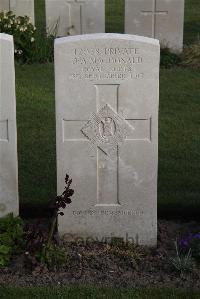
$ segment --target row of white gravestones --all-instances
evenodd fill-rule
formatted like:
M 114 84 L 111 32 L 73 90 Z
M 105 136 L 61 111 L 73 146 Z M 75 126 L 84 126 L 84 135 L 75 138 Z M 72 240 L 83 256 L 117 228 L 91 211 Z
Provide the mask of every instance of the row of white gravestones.
M 184 11 L 184 0 L 125 0 L 125 33 L 134 34 L 155 38 L 160 40 L 162 47 L 167 47 L 176 52 L 181 52 L 183 45 L 183 33 Z M 55 34 L 59 36 L 73 35 L 91 33 L 101 33 L 105 32 L 105 0 L 45 0 L 46 14 L 46 25 L 48 34 Z M 0 10 L 11 10 L 17 15 L 29 15 L 34 24 L 34 0 L 0 0 Z
M 183 33 L 184 11 L 184 0 L 125 0 L 125 33 L 133 34 L 155 38 L 159 40 L 162 47 L 167 47 L 175 52 L 181 52 L 183 45 Z M 81 34 L 92 33 L 101 33 L 105 32 L 105 0 L 46 0 L 46 15 L 47 33 L 57 33 L 57 36 L 61 36 Z
M 72 203 L 67 208 L 63 217 L 59 216 L 59 232 L 67 238 L 82 238 L 90 240 L 110 241 L 112 237 L 117 237 L 147 245 L 155 245 L 157 233 L 157 171 L 158 149 L 158 111 L 159 89 L 159 55 L 160 49 L 158 40 L 145 37 L 115 34 L 95 34 L 61 38 L 55 41 L 56 112 L 57 134 L 57 190 L 59 195 L 63 190 L 65 173 L 69 173 L 73 180 L 73 185 L 75 193 Z
M 157 171 L 158 149 L 158 110 L 159 88 L 159 42 L 154 39 L 136 36 L 112 34 L 91 34 L 57 39 L 55 43 L 56 114 L 57 138 L 57 188 L 58 194 L 63 193 L 65 173 L 69 173 L 73 180 L 73 187 L 76 191 L 72 202 L 65 211 L 65 216 L 59 218 L 59 232 L 66 237 L 79 237 L 102 241 L 110 241 L 112 237 L 119 237 L 127 241 L 132 241 L 147 245 L 155 245 L 157 233 Z M 0 217 L 10 212 L 18 213 L 17 157 L 14 58 L 13 40 L 11 36 L 4 34 L 0 34 L 0 205 Z
M 45 0 L 46 14 L 46 25 L 48 34 L 53 34 L 57 36 L 76 35 L 80 34 L 93 33 L 98 33 L 105 32 L 105 0 Z
M 183 47 L 183 36 L 184 14 L 184 0 L 125 0 L 125 33 L 145 36 L 155 38 L 159 40 L 162 47 L 167 47 L 175 52 L 181 52 Z
M 30 17 L 33 24 L 35 23 L 34 10 L 34 0 L 0 0 L 0 11 L 12 11 L 15 15 L 20 16 L 25 16 L 25 15 Z
M 16 109 L 15 86 L 14 57 L 13 37 L 9 35 L 0 33 L 0 217 L 4 216 L 12 211 L 16 216 L 18 213 L 18 178 L 17 155 L 17 143 L 16 120 Z

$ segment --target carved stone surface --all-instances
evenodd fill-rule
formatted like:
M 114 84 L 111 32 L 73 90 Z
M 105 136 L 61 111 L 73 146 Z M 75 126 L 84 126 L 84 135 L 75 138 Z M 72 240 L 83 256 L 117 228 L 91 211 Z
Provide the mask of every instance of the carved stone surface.
M 16 120 L 16 110 L 15 87 L 14 57 L 14 52 L 13 37 L 9 35 L 0 33 L 0 103 L 0 217 L 4 216 L 10 213 L 18 214 L 19 205 L 18 200 L 18 178 L 17 155 L 17 143 Z
M 102 151 L 108 155 L 112 155 L 112 154 L 116 149 L 126 138 L 129 133 L 133 129 L 127 121 L 123 117 L 118 114 L 107 104 L 97 113 L 93 113 L 90 119 L 84 126 L 82 129 L 82 131 L 84 134 L 91 142 L 95 147 L 99 147 Z
M 184 0 L 125 0 L 125 33 L 132 34 L 136 34 L 154 38 L 158 39 L 160 42 L 162 47 L 167 47 L 175 52 L 181 52 L 183 47 L 183 36 L 184 14 Z
M 105 0 L 45 0 L 46 8 L 46 20 L 47 34 L 53 34 L 57 36 L 62 36 L 82 34 L 91 33 L 105 32 Z
M 55 57 L 57 152 L 57 188 L 58 194 L 63 193 L 65 173 L 67 173 L 72 177 L 75 194 L 72 202 L 65 211 L 65 215 L 58 219 L 60 233 L 66 237 L 70 236 L 93 240 L 108 241 L 113 237 L 117 237 L 147 245 L 155 245 L 157 234 L 157 171 L 158 149 L 158 113 L 159 79 L 159 58 L 160 50 L 158 40 L 137 36 L 113 34 L 92 34 L 57 39 L 55 43 Z

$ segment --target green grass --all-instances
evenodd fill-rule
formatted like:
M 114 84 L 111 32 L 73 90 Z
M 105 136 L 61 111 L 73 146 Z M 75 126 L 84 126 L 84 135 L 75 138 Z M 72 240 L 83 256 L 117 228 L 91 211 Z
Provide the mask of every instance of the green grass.
M 184 29 L 184 42 L 185 44 L 189 44 L 194 42 L 198 39 L 200 39 L 200 1 L 198 0 L 185 0 L 185 10 Z
M 100 288 L 102 289 L 94 288 L 82 288 L 78 287 L 74 288 L 59 288 L 61 287 L 53 288 L 9 288 L 0 288 L 0 295 L 1 299 L 32 299 L 30 298 L 39 299 L 64 299 L 68 298 L 73 299 L 81 298 L 82 299 L 86 298 L 88 299 L 109 298 L 132 299 L 187 299 L 200 299 L 200 292 L 194 292 L 191 290 L 186 291 L 166 289 L 143 289 L 139 290 L 131 289 L 112 289 Z
M 195 209 L 200 206 L 200 191 L 199 176 L 200 154 L 200 111 L 199 107 L 200 89 L 200 72 L 188 69 L 173 69 L 169 70 L 161 70 L 160 85 L 159 152 L 159 174 L 158 203 L 160 209 L 166 208 L 171 209 L 178 207 L 188 210 L 190 208 Z M 17 106 L 18 134 L 19 165 L 20 202 L 24 204 L 44 204 L 56 194 L 55 121 L 53 64 L 41 65 L 36 65 L 16 66 Z
M 199 176 L 200 154 L 200 106 L 199 102 L 200 94 L 200 72 L 188 69 L 173 69 L 171 70 L 161 70 L 160 85 L 160 110 L 159 133 L 159 178 L 158 199 L 159 207 L 166 209 L 178 208 L 179 212 L 183 206 L 187 210 L 190 208 L 200 207 L 200 191 Z
M 44 31 L 45 29 L 45 0 L 35 0 L 34 2 L 35 6 L 34 4 L 35 12 L 35 23 L 37 28 L 40 28 L 40 30 Z
M 44 203 L 55 195 L 56 191 L 56 173 L 55 150 L 55 120 L 54 97 L 54 88 L 53 65 L 41 65 L 37 64 L 33 65 L 16 66 L 16 83 L 17 105 L 18 144 L 19 174 L 19 181 L 20 203 L 26 204 L 27 202 L 33 205 L 39 202 Z
M 106 32 L 117 33 L 124 33 L 124 20 L 125 4 L 124 0 L 107 0 L 105 1 L 106 7 L 105 6 L 106 12 Z

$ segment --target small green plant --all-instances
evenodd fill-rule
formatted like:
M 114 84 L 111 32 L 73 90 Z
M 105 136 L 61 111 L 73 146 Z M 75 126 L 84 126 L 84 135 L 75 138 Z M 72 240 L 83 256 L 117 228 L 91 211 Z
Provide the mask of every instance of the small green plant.
M 179 245 L 177 239 L 174 243 L 175 247 L 176 255 L 175 257 L 169 259 L 169 260 L 174 268 L 175 268 L 175 270 L 181 273 L 184 272 L 192 271 L 193 267 L 193 261 L 192 257 L 191 248 L 189 248 L 188 252 L 183 252 L 181 248 L 179 248 Z
M 16 16 L 10 11 L 7 12 L 5 11 L 1 12 L 0 13 L 0 32 L 8 34 L 13 35 L 14 39 L 15 49 L 15 56 L 18 61 L 26 62 L 31 60 L 31 57 L 34 50 L 36 28 L 31 23 L 30 18 L 27 16 L 21 17 L 23 16 Z
M 41 253 L 40 260 L 43 264 L 45 264 L 50 268 L 53 266 L 57 268 L 59 268 L 63 266 L 66 261 L 67 257 L 67 253 L 65 248 L 61 246 L 55 245 L 57 244 L 51 244 L 47 249 L 45 246 Z
M 57 219 L 58 215 L 63 216 L 64 214 L 63 210 L 66 208 L 67 204 L 71 204 L 71 197 L 75 191 L 70 188 L 72 181 L 67 174 L 65 180 L 66 185 L 63 193 L 55 198 L 52 202 L 51 206 L 53 214 L 50 226 L 49 231 L 47 232 L 41 229 L 40 229 L 39 225 L 33 226 L 28 228 L 25 233 L 26 245 L 26 255 L 27 259 L 33 268 L 39 264 L 44 264 L 49 267 L 61 267 L 66 260 L 67 256 L 66 249 L 54 238 L 56 230 Z
M 161 54 L 160 63 L 161 67 L 166 68 L 171 68 L 176 66 L 179 65 L 180 61 L 181 61 L 180 56 L 176 54 L 171 52 L 168 48 L 164 48 L 162 49 L 161 50 Z
M 182 61 L 181 64 L 182 66 L 187 67 L 187 66 L 195 68 L 200 69 L 200 40 L 195 43 L 191 45 L 187 46 L 185 46 L 183 52 L 181 56 Z
M 23 223 L 21 218 L 19 217 L 15 217 L 11 214 L 7 215 L 7 216 L 0 219 L 0 266 L 6 266 L 10 261 L 13 255 L 20 252 L 22 250 L 23 242 Z

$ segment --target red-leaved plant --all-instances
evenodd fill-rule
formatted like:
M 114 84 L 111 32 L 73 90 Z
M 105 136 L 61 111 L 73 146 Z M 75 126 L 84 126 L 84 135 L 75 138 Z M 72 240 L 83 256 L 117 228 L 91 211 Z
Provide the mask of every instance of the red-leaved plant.
M 42 269 L 43 268 L 37 265 L 41 263 L 52 266 L 52 262 L 53 264 L 57 253 L 57 260 L 60 254 L 61 260 L 65 259 L 64 258 L 64 248 L 61 247 L 59 243 L 54 236 L 56 228 L 57 219 L 58 215 L 63 216 L 64 214 L 64 210 L 67 205 L 71 203 L 71 198 L 74 193 L 74 189 L 71 189 L 72 179 L 69 179 L 69 175 L 66 174 L 65 181 L 66 186 L 62 194 L 55 197 L 51 203 L 52 217 L 49 230 L 46 231 L 40 227 L 39 222 L 35 225 L 28 226 L 25 230 L 26 250 L 26 254 L 27 260 L 31 266 L 31 268 L 37 267 Z
M 64 214 L 63 209 L 65 209 L 68 203 L 69 204 L 72 202 L 71 198 L 74 193 L 74 190 L 70 188 L 72 181 L 72 179 L 69 179 L 69 175 L 67 174 L 66 173 L 65 182 L 66 185 L 64 191 L 61 195 L 57 196 L 56 197 L 53 201 L 51 205 L 53 210 L 53 215 L 51 224 L 48 237 L 47 244 L 46 243 L 47 250 L 50 245 L 52 241 L 53 236 L 55 229 L 58 215 L 63 216 Z

